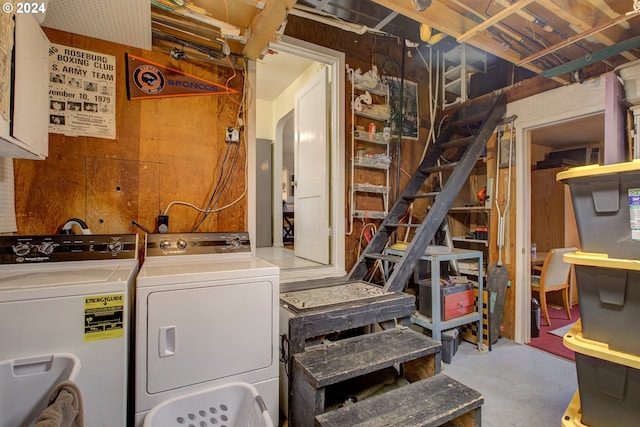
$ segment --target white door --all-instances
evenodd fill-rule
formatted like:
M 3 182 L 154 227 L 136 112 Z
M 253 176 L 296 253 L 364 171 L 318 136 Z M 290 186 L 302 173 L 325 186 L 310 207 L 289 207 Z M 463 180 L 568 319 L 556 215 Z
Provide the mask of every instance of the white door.
M 295 178 L 296 186 L 294 192 L 295 217 L 294 250 L 296 256 L 308 259 L 323 264 L 329 264 L 329 189 L 328 146 L 328 95 L 327 70 L 324 66 L 309 82 L 296 93 L 294 107 L 294 134 Z

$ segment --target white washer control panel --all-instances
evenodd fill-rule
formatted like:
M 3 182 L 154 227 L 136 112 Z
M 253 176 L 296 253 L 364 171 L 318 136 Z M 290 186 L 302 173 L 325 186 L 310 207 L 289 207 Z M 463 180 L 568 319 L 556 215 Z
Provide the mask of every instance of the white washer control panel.
M 16 236 L 0 236 L 0 264 L 16 264 L 90 260 L 121 259 L 135 259 L 137 255 L 137 234 L 125 234 L 123 235 L 46 235 Z

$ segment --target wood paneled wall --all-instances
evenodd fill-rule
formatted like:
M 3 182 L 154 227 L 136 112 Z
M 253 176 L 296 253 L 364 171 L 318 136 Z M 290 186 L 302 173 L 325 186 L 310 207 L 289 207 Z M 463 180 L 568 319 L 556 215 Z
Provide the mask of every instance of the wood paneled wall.
M 170 202 L 178 200 L 204 206 L 211 195 L 227 146 L 224 140 L 224 128 L 235 125 L 240 95 L 197 96 L 154 100 L 127 101 L 126 93 L 124 56 L 126 52 L 223 85 L 228 80 L 231 87 L 241 92 L 243 77 L 232 68 L 174 60 L 167 54 L 142 50 L 49 29 L 44 29 L 52 42 L 116 56 L 117 62 L 117 140 L 111 140 L 50 134 L 50 154 L 45 161 L 15 160 L 17 220 L 19 234 L 53 234 L 68 218 L 77 217 L 85 220 L 94 233 L 121 233 L 138 231 L 130 225 L 134 220 L 153 231 L 158 213 L 162 213 Z M 402 42 L 394 38 L 371 34 L 359 35 L 289 15 L 285 35 L 344 52 L 348 66 L 368 71 L 374 63 L 381 73 L 400 77 L 404 68 L 404 78 L 418 83 L 420 123 L 420 140 L 401 143 L 400 190 L 406 185 L 420 161 L 429 129 L 428 85 L 430 76 L 421 57 L 413 51 L 411 56 L 403 50 Z M 241 231 L 247 228 L 246 195 L 237 204 L 209 217 L 198 231 Z M 245 178 L 246 149 L 242 135 L 240 152 L 228 186 L 219 199 L 218 206 L 223 206 L 242 196 L 246 187 Z M 518 83 L 505 90 L 510 102 L 557 87 L 557 83 L 540 76 Z M 184 206 L 174 206 L 170 211 L 170 232 L 189 232 L 200 217 L 196 211 Z M 512 280 L 514 276 L 515 208 L 512 203 L 504 257 Z M 362 223 L 358 223 L 346 242 L 346 269 L 350 268 L 356 260 Z M 504 316 L 505 336 L 513 338 L 514 302 L 512 289 L 508 289 Z M 347 162 L 351 152 L 350 115 L 348 114 L 345 137 Z M 497 260 L 496 233 L 491 232 L 490 263 Z M 345 105 L 350 112 L 350 86 L 347 82 Z M 424 216 L 424 207 L 418 204 L 413 214 L 420 218 Z M 495 229 L 497 222 L 496 212 L 492 210 L 491 227 Z M 392 169 L 392 186 L 396 187 L 397 168 Z M 397 159 L 395 143 L 392 149 L 394 164 Z M 496 165 L 488 162 L 490 177 Z M 347 170 L 347 186 L 351 179 Z
M 403 42 L 391 37 L 370 34 L 360 35 L 290 15 L 285 32 L 286 35 L 336 50 L 344 52 L 346 65 L 354 69 L 360 68 L 363 73 L 370 71 L 375 64 L 380 75 L 401 77 L 403 68 Z M 403 140 L 400 146 L 401 151 L 400 158 L 400 188 L 403 189 L 419 164 L 429 130 L 427 126 L 429 122 L 428 85 L 430 76 L 422 60 L 414 51 L 411 55 L 404 54 L 404 79 L 418 83 L 418 109 L 420 117 L 419 141 Z M 352 234 L 346 237 L 346 268 L 350 269 L 357 259 L 361 231 L 365 223 L 380 224 L 381 220 L 356 220 Z M 350 110 L 351 84 L 347 79 L 345 91 L 345 110 L 347 114 L 345 125 L 346 132 L 345 136 L 346 162 L 349 166 L 351 155 L 351 131 L 352 127 Z M 390 172 L 391 177 L 392 195 L 395 194 L 397 171 L 397 144 L 394 140 L 391 145 L 392 165 Z M 381 184 L 378 172 L 369 172 L 359 169 L 357 181 Z M 344 216 L 348 222 L 348 188 L 350 184 L 350 169 L 347 165 L 345 190 L 347 211 Z M 358 208 L 380 209 L 380 203 L 367 207 L 366 202 Z M 395 202 L 391 196 L 390 207 Z M 372 199 L 371 203 L 378 202 Z
M 155 229 L 157 216 L 173 201 L 184 201 L 202 207 L 207 203 L 221 170 L 224 155 L 228 145 L 225 141 L 225 127 L 235 126 L 241 95 L 194 96 L 158 99 L 126 100 L 125 52 L 222 85 L 228 80 L 231 88 L 241 92 L 243 84 L 243 75 L 227 67 L 173 60 L 168 54 L 147 51 L 50 29 L 44 29 L 51 42 L 116 56 L 116 140 L 49 134 L 49 157 L 42 161 L 15 160 L 16 202 L 18 234 L 53 234 L 70 217 L 83 219 L 94 233 L 129 233 L 139 231 L 130 224 L 134 221 L 151 230 Z M 237 204 L 220 212 L 209 215 L 198 231 L 242 231 L 247 229 L 246 194 Z M 223 206 L 241 197 L 245 188 L 246 145 L 242 136 L 237 159 L 232 171 L 228 159 L 224 172 L 230 171 L 230 180 L 220 195 L 217 206 Z M 169 211 L 169 232 L 189 232 L 202 215 L 187 206 L 174 205 Z

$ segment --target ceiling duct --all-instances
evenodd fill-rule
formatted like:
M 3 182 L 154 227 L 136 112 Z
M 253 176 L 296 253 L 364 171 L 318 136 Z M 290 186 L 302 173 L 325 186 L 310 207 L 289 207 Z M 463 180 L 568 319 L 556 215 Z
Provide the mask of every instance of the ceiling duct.
M 188 41 L 176 36 L 175 36 L 153 29 L 152 32 L 154 38 L 174 43 L 178 46 L 190 48 L 205 55 L 211 60 L 216 59 L 220 60 L 226 58 L 230 53 L 229 47 L 224 40 L 211 40 L 210 43 L 217 43 L 219 47 L 208 46 Z M 178 58 L 172 55 L 175 59 L 186 59 L 186 56 Z M 183 50 L 180 56 L 185 55 Z
M 431 0 L 412 0 L 413 5 L 416 10 L 420 12 L 421 12 L 427 9 L 431 4 Z
M 298 0 L 295 7 L 304 6 L 309 9 L 326 13 L 347 22 L 361 25 L 369 29 L 389 34 L 405 39 L 416 42 L 420 42 L 419 32 L 420 27 L 418 22 L 406 17 L 378 4 L 368 0 L 331 0 L 327 1 L 307 0 Z M 390 20 L 390 15 L 393 15 Z

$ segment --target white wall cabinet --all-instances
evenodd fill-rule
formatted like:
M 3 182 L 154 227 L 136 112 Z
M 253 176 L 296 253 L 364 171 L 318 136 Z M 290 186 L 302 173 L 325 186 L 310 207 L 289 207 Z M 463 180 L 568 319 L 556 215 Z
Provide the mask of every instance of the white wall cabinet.
M 48 91 L 49 73 L 48 54 L 50 43 L 32 14 L 15 14 L 15 20 L 14 61 L 11 76 L 11 97 L 10 116 L 9 121 L 0 116 L 0 157 L 6 157 L 36 159 L 44 159 L 48 154 Z

